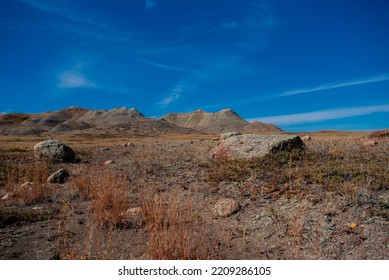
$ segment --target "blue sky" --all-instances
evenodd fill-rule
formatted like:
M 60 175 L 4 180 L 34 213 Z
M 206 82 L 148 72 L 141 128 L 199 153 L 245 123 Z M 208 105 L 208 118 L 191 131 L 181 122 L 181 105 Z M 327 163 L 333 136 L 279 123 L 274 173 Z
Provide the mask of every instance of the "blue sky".
M 1 0 L 0 8 L 0 112 L 40 112 L 76 106 L 94 109 L 109 109 L 117 107 L 134 107 L 149 117 L 159 117 L 170 112 L 188 112 L 200 109 L 212 112 L 230 107 L 247 120 L 257 120 L 273 123 L 288 131 L 300 131 L 328 129 L 369 130 L 389 128 L 389 1 L 381 0 L 266 0 L 110 0 Z

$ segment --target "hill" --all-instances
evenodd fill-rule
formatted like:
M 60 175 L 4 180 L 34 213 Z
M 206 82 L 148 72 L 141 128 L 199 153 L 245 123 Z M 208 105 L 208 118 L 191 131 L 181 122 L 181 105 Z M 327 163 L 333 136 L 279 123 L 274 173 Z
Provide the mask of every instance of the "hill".
M 255 121 L 256 122 L 250 123 L 239 116 L 237 113 L 230 109 L 225 109 L 218 112 L 210 113 L 200 110 L 188 113 L 172 113 L 165 115 L 162 119 L 179 126 L 198 130 L 198 131 L 206 133 L 220 133 L 234 131 L 238 131 L 248 133 L 281 132 L 281 129 L 271 124 L 267 124 Z
M 200 110 L 185 114 L 172 113 L 166 115 L 160 119 L 146 117 L 140 112 L 134 108 L 129 109 L 125 108 L 116 108 L 109 110 L 91 110 L 72 106 L 68 108 L 56 111 L 51 111 L 38 114 L 23 114 L 17 113 L 0 115 L 0 135 L 22 136 L 23 135 L 37 135 L 69 133 L 77 134 L 82 133 L 101 134 L 102 132 L 110 134 L 141 135 L 176 134 L 201 133 L 219 133 L 235 131 L 246 133 L 276 133 L 282 130 L 271 124 L 266 124 L 259 122 L 250 123 L 240 117 L 237 113 L 230 109 L 225 109 L 218 112 L 210 113 Z
M 187 128 L 180 127 L 162 120 L 151 118 L 147 118 L 141 113 L 135 109 L 117 108 L 110 110 L 90 110 L 83 108 L 71 107 L 62 110 L 51 112 L 46 112 L 39 114 L 10 114 L 0 115 L 0 135 L 9 135 L 13 136 L 54 134 L 69 133 L 80 133 L 101 134 L 102 132 L 110 134 L 152 135 L 165 134 L 181 134 L 196 133 L 192 130 Z

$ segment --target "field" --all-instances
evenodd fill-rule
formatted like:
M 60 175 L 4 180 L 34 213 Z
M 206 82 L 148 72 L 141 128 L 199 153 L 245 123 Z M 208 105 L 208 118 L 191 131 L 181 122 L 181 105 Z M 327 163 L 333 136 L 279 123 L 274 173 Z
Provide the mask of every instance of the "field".
M 115 135 L 67 135 L 55 137 L 73 148 L 79 158 L 79 163 L 52 163 L 36 160 L 33 155 L 33 145 L 46 138 L 34 137 L 0 137 L 0 197 L 8 196 L 0 201 L 0 259 L 389 259 L 389 137 L 376 139 L 377 146 L 364 146 L 362 140 L 368 133 L 319 132 L 310 134 L 312 139 L 305 142 L 305 149 L 291 152 L 281 152 L 250 160 L 221 158 L 213 159 L 208 153 L 218 142 L 211 139 L 218 135 L 178 135 L 147 137 L 127 137 Z M 236 210 L 223 216 L 219 216 L 215 207 L 220 199 L 232 199 L 236 204 Z M 47 176 L 61 168 L 67 169 L 70 175 L 63 184 L 46 183 Z

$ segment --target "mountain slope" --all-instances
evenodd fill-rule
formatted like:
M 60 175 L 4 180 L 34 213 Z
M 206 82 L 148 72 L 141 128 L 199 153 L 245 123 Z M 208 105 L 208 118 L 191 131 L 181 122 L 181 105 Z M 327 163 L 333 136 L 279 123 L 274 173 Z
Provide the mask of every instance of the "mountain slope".
M 165 115 L 162 119 L 179 126 L 195 129 L 201 132 L 210 133 L 219 133 L 235 131 L 250 133 L 273 132 L 279 132 L 283 130 L 271 124 L 266 124 L 258 122 L 249 123 L 238 115 L 237 113 L 230 109 L 225 109 L 218 112 L 210 113 L 200 110 L 188 113 L 173 113 Z
M 196 132 L 191 129 L 180 127 L 162 120 L 143 117 L 145 116 L 135 109 L 117 108 L 110 110 L 91 110 L 75 107 L 52 112 L 47 112 L 39 114 L 10 114 L 0 115 L 0 135 L 13 135 L 15 136 L 68 133 L 82 133 L 100 134 L 102 133 L 132 135 L 152 135 L 172 133 L 183 133 L 187 134 Z
M 178 134 L 199 133 L 219 133 L 235 131 L 247 133 L 274 133 L 282 131 L 274 125 L 257 122 L 250 123 L 243 119 L 235 112 L 230 109 L 225 109 L 214 113 L 210 113 L 200 110 L 185 114 L 172 113 L 167 115 L 160 119 L 148 118 L 134 108 L 130 109 L 124 108 L 117 108 L 109 110 L 89 110 L 84 108 L 70 107 L 62 110 L 51 112 L 46 112 L 39 114 L 8 114 L 0 115 L 0 135 L 13 135 L 18 136 L 27 135 L 31 135 L 71 133 L 113 134 L 136 135 Z

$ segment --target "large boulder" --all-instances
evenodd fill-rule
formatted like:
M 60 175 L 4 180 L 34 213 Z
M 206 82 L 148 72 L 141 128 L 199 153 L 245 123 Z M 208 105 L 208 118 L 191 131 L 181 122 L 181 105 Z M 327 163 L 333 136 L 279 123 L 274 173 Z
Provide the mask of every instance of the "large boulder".
M 262 157 L 270 153 L 275 153 L 282 150 L 300 149 L 304 147 L 304 144 L 299 136 L 282 134 L 278 135 L 266 135 L 246 134 L 238 135 L 232 136 L 226 139 L 221 139 L 219 145 L 213 148 L 210 153 L 213 158 L 247 158 Z
M 39 159 L 44 159 L 55 162 L 74 162 L 75 160 L 75 154 L 73 150 L 68 146 L 64 144 L 58 140 L 48 140 L 40 142 L 34 146 L 34 156 Z

